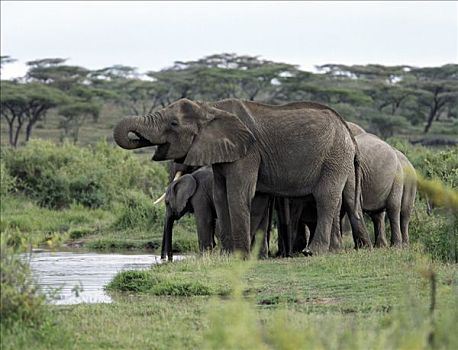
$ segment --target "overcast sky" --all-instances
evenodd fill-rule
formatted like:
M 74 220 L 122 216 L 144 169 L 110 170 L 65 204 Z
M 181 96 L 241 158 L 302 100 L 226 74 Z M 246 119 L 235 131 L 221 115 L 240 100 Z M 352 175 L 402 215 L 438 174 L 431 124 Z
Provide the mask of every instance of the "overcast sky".
M 8 55 L 18 59 L 17 63 L 6 65 L 2 72 L 2 78 L 21 76 L 26 72 L 24 62 L 39 58 L 60 57 L 69 58 L 68 63 L 94 69 L 120 64 L 138 67 L 141 72 L 160 69 L 172 65 L 175 60 L 191 60 L 215 53 L 232 52 L 240 54 L 258 55 L 266 59 L 301 65 L 305 69 L 312 69 L 316 65 L 331 63 L 358 64 L 377 63 L 389 65 L 402 64 L 421 66 L 433 66 L 458 62 L 458 2 L 217 2 L 57 2 L 10 2 L 1 0 L 1 55 Z

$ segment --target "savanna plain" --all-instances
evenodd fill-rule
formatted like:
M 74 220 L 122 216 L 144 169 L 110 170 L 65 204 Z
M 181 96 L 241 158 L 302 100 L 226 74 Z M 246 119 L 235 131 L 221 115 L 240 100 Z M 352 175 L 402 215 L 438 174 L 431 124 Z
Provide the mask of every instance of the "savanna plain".
M 33 247 L 86 249 L 109 252 L 131 250 L 158 253 L 162 232 L 163 206 L 152 205 L 152 198 L 161 192 L 167 181 L 167 173 L 164 165 L 145 162 L 142 155 L 129 154 L 103 142 L 91 146 L 79 147 L 68 143 L 58 146 L 49 141 L 33 140 L 20 149 L 2 149 L 2 346 L 9 349 L 124 348 L 218 348 L 237 349 L 272 348 L 285 349 L 308 348 L 339 349 L 374 348 L 389 349 L 455 348 L 458 341 L 455 329 L 457 320 L 457 280 L 456 257 L 457 220 L 452 207 L 436 208 L 428 215 L 425 201 L 419 196 L 411 224 L 411 247 L 400 249 L 353 250 L 350 236 L 345 237 L 345 249 L 341 253 L 318 256 L 245 261 L 216 254 L 195 257 L 197 246 L 193 217 L 184 217 L 175 228 L 174 253 L 189 255 L 188 259 L 154 266 L 147 271 L 126 271 L 117 275 L 106 288 L 114 300 L 113 304 L 85 304 L 70 306 L 47 305 L 39 289 L 33 284 L 27 262 L 18 258 L 16 253 Z M 442 176 L 442 182 L 427 182 L 430 191 L 436 191 L 451 206 L 456 195 L 443 181 L 456 181 L 457 148 L 438 151 L 411 146 L 398 140 L 391 140 L 399 148 L 403 147 L 413 161 L 424 162 L 424 171 L 435 169 L 435 177 Z M 88 180 L 97 191 L 90 193 L 78 190 L 78 184 Z M 53 208 L 40 205 L 42 200 L 57 205 Z M 274 251 L 276 244 L 274 236 L 270 245 Z M 103 203 L 92 207 L 83 203 Z M 44 174 L 38 180 L 36 173 Z
M 52 305 L 50 298 L 34 281 L 28 261 L 23 254 L 35 249 L 159 254 L 163 230 L 164 205 L 153 205 L 153 200 L 161 195 L 169 182 L 167 164 L 150 161 L 151 153 L 124 151 L 110 143 L 113 125 L 126 113 L 126 107 L 135 102 L 138 110 L 155 92 L 149 82 L 123 77 L 121 66 L 98 74 L 119 74 L 116 78 L 96 80 L 90 101 L 83 102 L 82 83 L 58 78 L 69 69 L 64 62 L 36 62 L 29 73 L 53 73 L 51 83 L 40 82 L 31 74 L 29 88 L 38 93 L 51 88 L 79 100 L 61 100 L 35 121 L 29 140 L 15 139 L 2 113 L 1 184 L 1 349 L 420 349 L 458 349 L 458 297 L 458 147 L 450 142 L 456 135 L 457 126 L 454 103 L 431 117 L 427 112 L 426 97 L 403 83 L 385 91 L 377 77 L 393 67 L 334 67 L 328 75 L 298 73 L 277 84 L 260 87 L 261 94 L 252 98 L 278 103 L 281 96 L 316 100 L 333 106 L 347 118 L 378 134 L 406 155 L 415 167 L 419 177 L 416 205 L 410 220 L 410 247 L 354 250 L 351 235 L 344 235 L 344 249 L 338 253 L 307 257 L 256 259 L 245 260 L 213 253 L 199 256 L 194 218 L 185 216 L 174 226 L 173 251 L 187 259 L 154 265 L 150 269 L 122 271 L 105 287 L 114 302 L 106 304 Z M 221 89 L 235 86 L 218 84 L 222 76 L 249 79 L 236 74 L 280 74 L 282 70 L 295 68 L 272 62 L 258 62 L 259 66 L 231 71 L 209 66 L 202 71 L 217 79 L 211 83 Z M 156 82 L 168 82 L 167 98 L 174 100 L 180 84 L 201 75 L 185 69 L 158 73 Z M 22 103 L 14 93 L 20 84 L 2 81 L 2 103 Z M 431 140 L 442 136 L 448 145 L 426 147 L 406 141 L 414 139 Z M 186 97 L 214 100 L 221 96 L 205 95 L 217 92 L 226 97 L 229 92 L 203 89 Z M 348 80 L 332 75 L 338 69 L 353 69 L 361 78 Z M 98 103 L 97 118 L 83 117 L 90 109 L 80 109 L 89 102 Z M 277 241 L 275 225 L 271 241 L 271 254 L 275 255 Z M 425 81 L 411 77 L 400 82 Z M 195 90 L 210 83 L 192 84 Z M 304 95 L 292 96 L 291 91 L 303 91 Z M 273 89 L 291 89 L 277 92 L 270 98 Z M 378 106 L 382 98 L 392 102 Z M 429 132 L 423 134 L 423 120 Z M 202 68 L 202 62 L 191 69 Z M 66 86 L 82 88 L 74 91 Z

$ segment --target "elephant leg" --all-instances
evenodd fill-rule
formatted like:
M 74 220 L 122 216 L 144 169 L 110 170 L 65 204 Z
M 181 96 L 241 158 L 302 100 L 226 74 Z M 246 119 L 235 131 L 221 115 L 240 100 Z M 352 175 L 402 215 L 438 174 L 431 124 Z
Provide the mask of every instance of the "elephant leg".
M 278 238 L 281 243 L 282 248 L 281 253 L 282 257 L 292 257 L 292 243 L 291 226 L 290 203 L 290 199 L 283 197 L 281 198 L 277 198 L 277 211 L 279 224 L 278 226 L 279 236 Z
M 371 241 L 369 237 L 365 222 L 364 217 L 362 210 L 361 201 L 359 197 L 355 202 L 355 181 L 354 174 L 350 174 L 343 191 L 343 207 L 349 219 L 352 230 L 353 237 L 355 244 L 356 249 L 364 247 L 371 247 L 372 245 Z
M 194 205 L 194 214 L 195 218 L 198 237 L 199 249 L 201 253 L 213 249 L 214 245 L 215 219 L 212 214 L 211 206 L 207 202 L 207 205 L 202 205 L 197 208 Z
M 306 236 L 307 246 L 313 239 L 314 235 L 316 231 L 316 220 L 315 222 L 311 222 L 307 223 L 306 227 Z
M 341 200 L 334 214 L 334 218 L 333 220 L 331 233 L 330 250 L 333 251 L 338 251 L 342 249 L 342 243 L 341 224 L 340 226 L 341 218 L 340 220 L 341 205 L 342 201 Z
M 375 213 L 371 213 L 370 216 L 372 220 L 374 228 L 375 240 L 375 246 L 378 247 L 385 247 L 388 245 L 385 233 L 385 211 L 380 211 L 382 212 Z
M 390 222 L 391 234 L 391 246 L 401 246 L 402 244 L 402 237 L 400 227 L 400 212 L 399 208 L 395 207 L 387 207 L 387 212 L 388 218 Z
M 307 236 L 309 236 L 308 227 L 302 222 L 300 222 L 297 226 L 296 235 L 294 240 L 293 249 L 293 253 L 300 253 L 307 245 Z
M 173 261 L 172 243 L 173 225 L 174 227 L 175 218 L 172 213 L 171 209 L 167 205 L 166 212 L 164 226 L 163 236 L 161 250 L 161 259 L 165 261 L 166 257 L 168 261 Z
M 268 251 L 267 232 L 269 220 L 270 195 L 257 193 L 253 199 L 251 207 L 251 216 L 250 229 L 252 240 L 252 247 L 254 246 L 256 234 L 261 233 L 262 235 L 262 240 L 259 255 L 262 258 L 266 258 L 268 255 Z
M 233 163 L 221 163 L 213 165 L 214 172 L 222 176 L 225 180 L 225 185 L 227 200 L 227 204 L 229 215 L 223 215 L 221 218 L 221 225 L 224 232 L 229 229 L 230 233 L 231 249 L 241 252 L 244 257 L 249 255 L 251 246 L 250 227 L 251 204 L 255 194 L 258 170 L 260 161 L 259 156 L 254 153 Z
M 409 231 L 408 233 L 409 223 L 410 219 L 412 210 L 414 205 L 416 192 L 416 185 L 411 185 L 408 191 L 404 190 L 402 201 L 401 210 L 401 214 L 400 218 L 401 222 L 401 227 L 402 241 L 403 245 L 409 245 Z
M 290 212 L 289 210 L 290 218 L 290 228 L 289 230 L 291 238 L 291 253 L 293 254 L 300 253 L 307 246 L 306 242 L 305 231 L 305 225 L 304 216 L 309 215 L 309 207 L 301 200 L 294 199 L 290 199 Z
M 401 204 L 402 194 L 402 184 L 395 183 L 387 201 L 387 207 L 386 209 L 389 221 L 390 221 L 391 235 L 391 246 L 402 246 L 402 239 L 400 221 Z
M 338 188 L 330 181 L 322 181 L 322 183 L 315 190 L 313 194 L 316 202 L 317 214 L 317 222 L 316 231 L 313 238 L 307 248 L 302 252 L 306 255 L 310 255 L 329 251 L 331 240 L 331 234 L 333 230 L 333 221 L 335 220 L 337 213 L 340 208 L 339 203 L 341 203 L 342 192 L 342 188 Z
M 227 193 L 229 210 L 230 224 L 231 230 L 232 232 L 233 246 L 236 251 L 240 251 L 244 257 L 249 255 L 251 248 L 250 222 L 251 200 L 254 195 L 255 186 L 255 182 L 248 191 L 244 193 L 240 193 L 237 187 L 230 185 L 227 186 Z
M 220 238 L 222 252 L 228 253 L 233 252 L 234 249 L 230 224 L 230 220 L 229 209 L 227 199 L 226 180 L 223 175 L 214 168 L 213 171 L 214 180 L 213 185 L 213 194 L 215 206 L 216 213 L 218 220 L 218 226 L 219 240 Z
M 393 209 L 388 209 L 387 207 L 387 212 L 390 223 L 391 231 L 391 246 L 401 246 L 402 244 L 402 237 L 400 227 L 400 214 L 399 210 Z
M 410 211 L 407 213 L 403 211 L 401 211 L 400 219 L 401 229 L 402 239 L 402 243 L 404 246 L 408 246 L 409 244 L 409 235 L 408 230 L 410 218 Z
M 284 256 L 284 251 L 285 253 L 283 242 L 283 237 L 282 237 L 285 233 L 284 224 L 285 218 L 284 218 L 282 206 L 284 205 L 283 200 L 283 198 L 277 197 L 276 197 L 274 201 L 274 205 L 277 216 L 277 234 L 278 234 L 277 238 L 278 250 L 276 256 L 277 257 Z

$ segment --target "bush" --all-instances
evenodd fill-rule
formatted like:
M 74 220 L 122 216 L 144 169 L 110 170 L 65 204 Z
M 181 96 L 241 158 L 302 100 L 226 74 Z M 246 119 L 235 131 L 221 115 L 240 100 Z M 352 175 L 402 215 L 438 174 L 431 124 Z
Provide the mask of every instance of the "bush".
M 2 155 L 7 173 L 16 178 L 16 186 L 18 190 L 35 200 L 42 206 L 58 209 L 69 207 L 73 203 L 78 203 L 90 208 L 107 207 L 114 201 L 123 197 L 124 191 L 133 189 L 146 193 L 161 193 L 165 188 L 167 181 L 167 172 L 162 164 L 154 163 L 146 163 L 131 152 L 127 152 L 109 145 L 105 142 L 101 142 L 94 146 L 80 147 L 67 143 L 56 145 L 48 141 L 32 140 L 24 147 L 19 149 L 3 148 Z M 5 178 L 6 182 L 11 181 Z
M 152 230 L 157 229 L 162 230 L 163 220 L 165 213 L 165 207 L 161 205 L 154 205 L 152 200 L 142 192 L 132 190 L 126 192 L 120 201 L 122 204 L 119 215 L 113 225 L 113 229 L 124 230 L 129 229 Z
M 22 242 L 15 237 L 13 244 L 7 235 L 2 232 L 0 273 L 1 277 L 1 291 L 0 316 L 2 325 L 7 327 L 17 322 L 22 322 L 28 325 L 35 326 L 44 320 L 44 311 L 45 296 L 40 293 L 40 290 L 34 282 L 28 262 L 20 257 L 18 247 L 22 247 Z M 14 248 L 7 245 L 8 240 Z
M 418 200 L 416 206 L 416 212 L 412 215 L 409 227 L 409 234 L 412 243 L 418 242 L 422 245 L 424 249 L 433 259 L 448 262 L 458 263 L 458 215 L 447 215 L 436 210 L 432 215 L 428 215 L 426 211 L 426 205 Z
M 415 211 L 412 215 L 409 230 L 411 241 L 421 243 L 425 250 L 435 259 L 444 261 L 457 262 L 458 258 L 457 246 L 458 242 L 458 221 L 457 202 L 458 194 L 456 190 L 458 186 L 458 147 L 447 148 L 439 151 L 419 146 L 413 146 L 405 141 L 397 139 L 390 139 L 389 142 L 407 156 L 417 171 L 418 177 L 418 193 Z M 439 207 L 432 211 L 431 215 L 427 215 L 427 201 Z
M 404 140 L 394 138 L 387 140 L 390 144 L 405 154 L 419 173 L 427 179 L 435 179 L 439 180 L 451 188 L 458 188 L 458 146 L 451 147 L 440 150 L 427 148 L 422 146 L 413 146 Z
M 3 160 L 1 160 L 0 163 L 0 196 L 2 197 L 4 196 L 13 190 L 14 190 L 15 186 L 15 182 L 16 182 L 14 177 L 10 175 L 9 171 L 7 169 Z
M 384 138 L 392 136 L 399 130 L 404 130 L 408 128 L 408 122 L 403 116 L 395 115 L 380 114 L 372 117 L 369 121 L 369 127 L 368 131 L 378 135 Z

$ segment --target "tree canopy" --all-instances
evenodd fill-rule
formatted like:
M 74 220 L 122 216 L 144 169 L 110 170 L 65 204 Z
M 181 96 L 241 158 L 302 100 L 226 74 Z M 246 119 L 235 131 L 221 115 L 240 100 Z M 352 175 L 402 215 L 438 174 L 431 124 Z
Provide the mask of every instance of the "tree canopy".
M 2 118 L 8 125 L 11 144 L 16 146 L 19 134 L 24 124 L 27 141 L 30 137 L 33 126 L 46 115 L 47 111 L 54 109 L 61 117 L 60 125 L 65 135 L 72 134 L 75 141 L 80 127 L 85 123 L 96 121 L 103 105 L 115 105 L 125 114 L 148 114 L 180 98 L 203 100 L 215 100 L 227 98 L 237 98 L 274 103 L 283 103 L 300 100 L 310 100 L 327 104 L 336 109 L 347 119 L 357 121 L 371 131 L 383 136 L 389 136 L 409 129 L 422 127 L 425 133 L 429 132 L 434 122 L 438 120 L 455 120 L 458 116 L 458 64 L 449 64 L 439 67 L 384 66 L 376 64 L 359 65 L 328 64 L 317 67 L 317 72 L 303 71 L 296 65 L 266 60 L 257 56 L 239 55 L 232 53 L 210 55 L 193 61 L 176 61 L 169 67 L 155 71 L 139 72 L 137 68 L 118 64 L 95 70 L 68 64 L 66 58 L 45 58 L 27 62 L 29 69 L 26 75 L 18 82 L 2 81 Z M 9 56 L 1 56 L 1 67 L 15 60 Z

